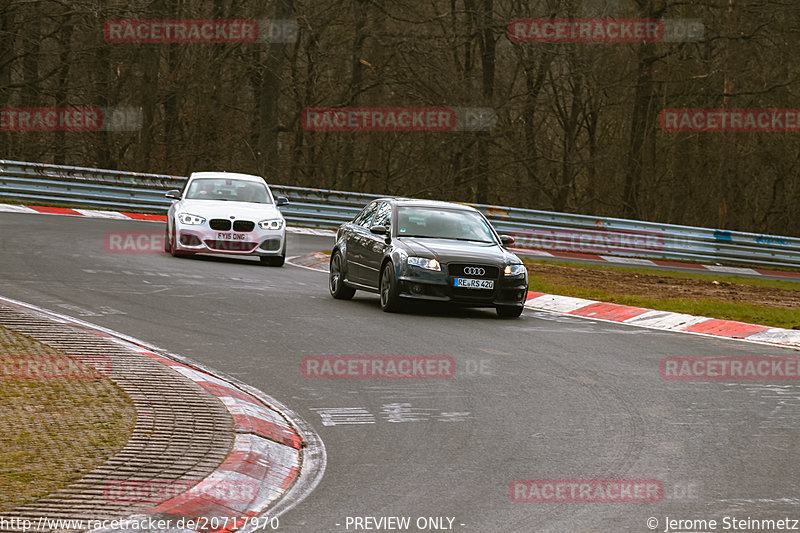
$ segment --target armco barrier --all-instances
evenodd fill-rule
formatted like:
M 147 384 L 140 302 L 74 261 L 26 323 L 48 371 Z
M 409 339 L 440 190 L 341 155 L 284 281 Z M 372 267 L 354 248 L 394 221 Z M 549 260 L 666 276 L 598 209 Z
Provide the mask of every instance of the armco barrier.
M 582 253 L 675 260 L 775 266 L 800 268 L 800 238 L 767 235 L 703 228 L 489 205 L 469 204 L 484 212 L 500 232 L 514 235 L 517 240 L 514 248 L 553 250 Z M 69 206 L 163 214 L 171 203 L 163 194 L 167 189 L 182 189 L 185 177 L 0 160 L 0 198 L 31 204 L 61 204 Z M 349 220 L 368 202 L 381 196 L 376 195 L 330 190 L 271 185 L 274 194 L 288 197 L 291 203 L 281 209 L 288 222 L 294 225 L 332 229 Z

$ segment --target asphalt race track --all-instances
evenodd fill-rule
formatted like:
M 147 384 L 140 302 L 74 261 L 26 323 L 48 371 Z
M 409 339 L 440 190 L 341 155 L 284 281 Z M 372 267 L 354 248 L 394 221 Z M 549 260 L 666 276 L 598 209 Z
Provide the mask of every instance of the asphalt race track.
M 794 356 L 794 351 L 735 341 L 650 330 L 528 310 L 517 320 L 498 320 L 494 311 L 420 307 L 402 315 L 381 313 L 377 296 L 359 293 L 353 301 L 335 301 L 328 295 L 326 274 L 290 265 L 274 269 L 246 259 L 174 258 L 164 253 L 119 254 L 106 252 L 103 239 L 108 231 L 164 232 L 162 224 L 40 215 L 0 214 L 0 294 L 111 328 L 216 368 L 274 396 L 306 419 L 325 441 L 328 460 L 325 476 L 314 492 L 281 518 L 281 531 L 354 531 L 353 517 L 410 517 L 413 526 L 418 518 L 444 517 L 444 527 L 463 532 L 528 531 L 565 532 L 648 531 L 647 518 L 658 519 L 657 531 L 664 531 L 665 519 L 800 518 L 800 464 L 797 460 L 800 426 L 800 387 L 789 382 L 703 382 L 662 380 L 658 361 L 667 356 Z M 306 379 L 300 373 L 300 360 L 309 355 L 450 355 L 456 360 L 456 375 L 453 379 L 387 380 Z M 559 480 L 613 479 L 661 481 L 665 493 L 659 503 L 514 503 L 509 497 L 509 483 L 518 479 Z M 290 234 L 289 256 L 331 249 L 332 238 Z

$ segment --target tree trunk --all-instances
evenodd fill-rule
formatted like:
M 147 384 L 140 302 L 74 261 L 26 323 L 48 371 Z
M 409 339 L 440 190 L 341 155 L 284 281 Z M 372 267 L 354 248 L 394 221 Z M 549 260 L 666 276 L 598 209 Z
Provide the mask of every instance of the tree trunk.
M 625 218 L 640 219 L 643 215 L 640 208 L 640 190 L 644 177 L 644 156 L 648 145 L 656 141 L 652 130 L 655 123 L 655 117 L 653 105 L 653 88 L 654 90 L 652 43 L 641 44 L 637 56 L 638 61 L 637 70 L 637 76 L 631 120 L 631 126 L 624 187 L 622 212 L 621 216 Z
M 278 180 L 280 168 L 279 161 L 279 105 L 281 85 L 280 71 L 285 57 L 286 42 L 272 42 L 269 46 L 266 60 L 264 64 L 264 72 L 259 105 L 260 127 L 258 145 L 258 151 L 261 158 L 259 166 L 260 172 L 268 182 L 274 182 Z M 292 18 L 294 6 L 294 0 L 278 0 L 276 4 L 273 19 L 278 20 L 286 20 Z
M 345 106 L 356 106 L 360 100 L 363 81 L 363 64 L 361 63 L 365 39 L 367 35 L 366 28 L 367 17 L 366 12 L 367 0 L 354 0 L 353 5 L 354 29 L 355 34 L 351 58 L 351 80 L 344 99 Z M 343 170 L 341 185 L 342 190 L 352 190 L 356 171 L 355 154 L 356 133 L 347 133 L 345 139 L 345 147 L 342 160 Z
M 495 55 L 496 45 L 493 26 L 493 0 L 481 0 L 478 15 L 478 26 L 480 34 L 480 47 L 482 74 L 482 100 L 483 106 L 493 108 L 495 73 Z M 477 136 L 477 157 L 476 172 L 477 176 L 476 201 L 483 204 L 489 203 L 489 194 L 491 179 L 491 170 L 489 150 L 491 140 L 490 131 L 478 131 Z
M 69 99 L 69 73 L 71 50 L 71 41 L 74 28 L 74 22 L 69 18 L 65 22 L 61 28 L 59 34 L 59 40 L 60 50 L 59 59 L 60 65 L 55 96 L 56 96 L 55 107 L 64 107 L 70 104 Z M 66 132 L 62 131 L 58 131 L 55 135 L 56 140 L 54 150 L 54 158 L 53 162 L 56 164 L 65 164 L 65 160 L 67 151 L 67 147 L 65 142 Z

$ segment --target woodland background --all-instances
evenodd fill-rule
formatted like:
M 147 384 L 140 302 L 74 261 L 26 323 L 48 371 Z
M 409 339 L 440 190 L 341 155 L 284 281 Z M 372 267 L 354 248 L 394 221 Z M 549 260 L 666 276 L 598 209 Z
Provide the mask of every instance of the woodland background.
M 800 236 L 800 133 L 666 133 L 659 129 L 658 114 L 662 108 L 800 108 L 800 3 L 796 0 L 217 0 L 208 1 L 162 0 L 0 0 L 0 107 L 77 106 L 141 108 L 143 124 L 136 132 L 0 132 L 0 158 L 180 175 L 196 170 L 223 170 L 259 173 L 271 183 L 494 204 Z M 514 43 L 508 39 L 508 24 L 513 18 L 576 18 L 601 17 L 700 19 L 706 28 L 702 42 L 626 44 Z M 492 107 L 499 119 L 490 132 L 310 132 L 300 126 L 302 108 L 343 106 L 412 107 Z M 127 19 L 294 19 L 299 27 L 298 40 L 288 43 L 204 44 L 107 44 L 102 33 L 106 20 Z

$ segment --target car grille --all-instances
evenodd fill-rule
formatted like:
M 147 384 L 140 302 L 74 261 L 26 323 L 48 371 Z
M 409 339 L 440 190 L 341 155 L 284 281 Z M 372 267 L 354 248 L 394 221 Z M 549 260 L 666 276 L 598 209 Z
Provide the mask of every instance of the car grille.
M 254 230 L 255 224 L 254 222 L 245 220 L 237 220 L 233 222 L 233 230 L 241 232 L 249 232 Z
M 498 285 L 498 279 L 500 271 L 498 267 L 470 263 L 468 264 L 452 264 L 448 265 L 448 273 L 451 277 L 450 281 L 451 289 L 451 295 L 456 301 L 460 299 L 474 301 L 491 301 L 493 298 Z M 495 280 L 495 289 L 473 289 L 452 287 L 452 278 L 456 277 L 483 279 L 491 279 Z M 483 269 L 483 274 L 470 270 L 472 269 Z
M 450 276 L 470 278 L 491 279 L 498 279 L 499 275 L 499 268 L 493 266 L 470 264 L 452 264 L 448 266 L 448 273 Z M 485 270 L 483 274 L 473 272 L 468 270 L 465 274 L 465 268 L 477 268 Z
M 208 248 L 213 250 L 226 251 L 248 252 L 254 249 L 259 244 L 255 242 L 244 241 L 214 240 L 209 239 L 204 241 Z
M 219 231 L 229 231 L 231 228 L 231 221 L 226 219 L 211 219 L 209 223 L 211 229 Z

